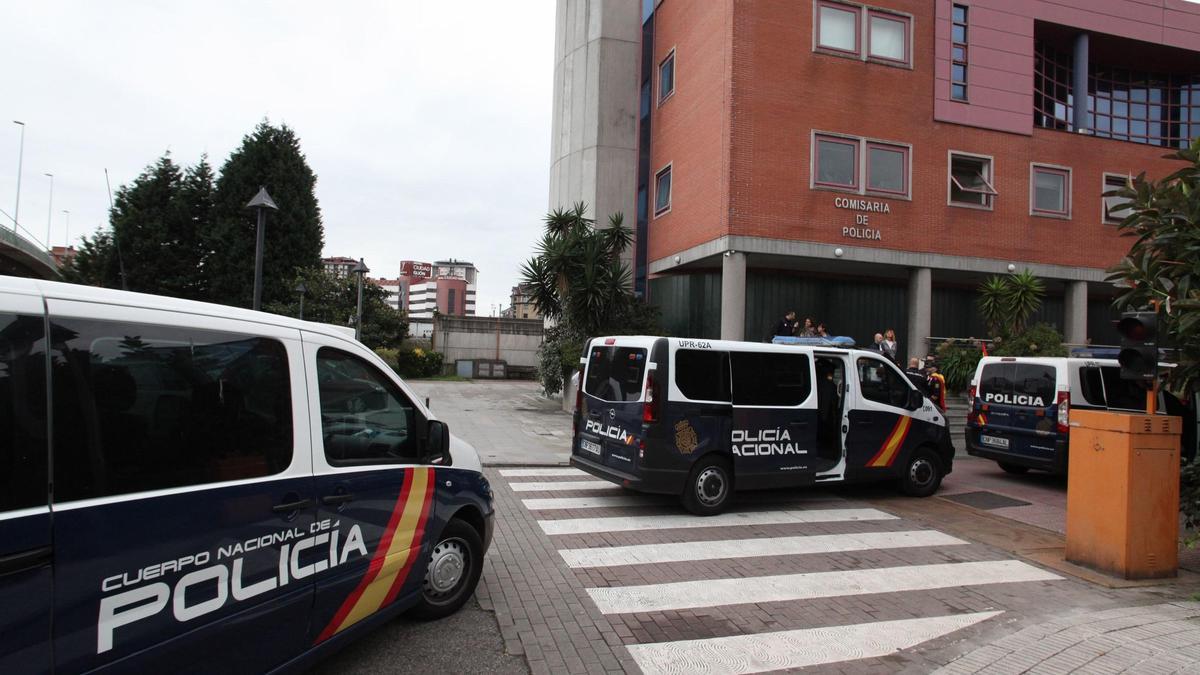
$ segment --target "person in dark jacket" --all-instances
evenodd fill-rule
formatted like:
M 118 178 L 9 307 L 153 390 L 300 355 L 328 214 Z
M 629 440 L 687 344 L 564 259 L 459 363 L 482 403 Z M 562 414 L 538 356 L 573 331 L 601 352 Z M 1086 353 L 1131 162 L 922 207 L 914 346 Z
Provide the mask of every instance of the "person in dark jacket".
M 797 324 L 795 311 L 788 311 L 785 315 L 779 322 L 774 329 L 773 336 L 793 336 Z

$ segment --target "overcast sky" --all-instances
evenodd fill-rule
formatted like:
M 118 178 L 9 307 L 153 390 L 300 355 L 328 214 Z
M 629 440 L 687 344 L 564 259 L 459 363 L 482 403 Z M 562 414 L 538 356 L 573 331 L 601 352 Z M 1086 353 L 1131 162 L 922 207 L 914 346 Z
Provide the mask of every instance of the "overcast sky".
M 364 257 L 374 276 L 397 277 L 400 260 L 466 259 L 480 267 L 477 313 L 490 314 L 492 305 L 506 304 L 520 263 L 529 256 L 547 206 L 554 20 L 553 0 L 242 2 L 215 0 L 183 2 L 39 2 L 0 0 L 0 209 L 11 216 L 15 207 L 20 129 L 9 120 L 26 122 L 20 206 L 20 223 L 42 241 L 46 236 L 50 173 L 54 174 L 52 242 L 60 246 L 68 236 L 63 210 L 69 210 L 71 241 L 105 223 L 108 200 L 103 173 L 107 167 L 115 191 L 169 149 L 177 163 L 190 166 L 206 152 L 216 169 L 261 119 L 286 123 L 296 131 L 315 174 L 325 230 L 325 254 Z

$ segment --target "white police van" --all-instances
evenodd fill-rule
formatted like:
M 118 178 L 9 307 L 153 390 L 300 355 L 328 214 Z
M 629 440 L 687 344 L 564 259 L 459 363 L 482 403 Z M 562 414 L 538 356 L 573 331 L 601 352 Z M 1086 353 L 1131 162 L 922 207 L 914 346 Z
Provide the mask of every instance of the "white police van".
M 473 448 L 457 439 L 375 355 L 338 328 L 222 306 L 110 290 L 0 276 L 0 673 L 114 671 L 163 672 L 262 672 L 301 666 L 404 610 L 432 618 L 455 612 L 473 593 L 493 529 L 492 495 Z
M 585 344 L 575 408 L 571 465 L 590 473 L 638 491 L 679 495 L 687 509 L 702 515 L 719 513 L 728 506 L 732 491 L 860 481 L 898 480 L 906 494 L 931 496 L 951 469 L 954 453 L 945 418 L 894 365 L 875 352 L 842 348 L 640 336 L 596 337 Z

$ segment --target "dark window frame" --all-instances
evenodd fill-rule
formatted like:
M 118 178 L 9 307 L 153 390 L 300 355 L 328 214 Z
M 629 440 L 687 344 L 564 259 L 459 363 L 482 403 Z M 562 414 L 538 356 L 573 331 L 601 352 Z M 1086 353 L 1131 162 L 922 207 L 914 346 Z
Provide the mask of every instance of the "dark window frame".
M 995 173 L 994 158 L 990 156 L 952 150 L 948 151 L 948 181 L 947 204 L 955 207 L 970 208 L 990 211 L 994 210 L 995 199 L 999 193 L 995 190 L 993 181 Z M 985 187 L 981 188 L 968 187 L 962 184 L 955 175 L 955 160 L 962 162 L 979 162 L 983 169 L 976 172 Z M 954 195 L 955 188 L 962 192 L 982 195 L 983 203 L 955 200 Z
M 644 393 L 649 356 L 648 350 L 643 347 L 595 344 L 589 348 L 588 362 L 584 378 L 580 385 L 584 393 L 597 398 L 607 403 L 629 403 L 641 401 Z M 621 392 L 624 397 L 620 400 L 606 398 L 600 395 L 601 391 L 594 389 L 593 384 L 601 379 L 601 374 L 593 366 L 597 351 L 606 350 L 610 352 L 609 357 L 603 361 L 609 368 L 603 372 L 603 382 L 599 387 L 613 379 L 612 374 L 612 364 L 621 361 L 613 357 L 619 353 L 625 354 L 626 361 L 633 360 L 640 364 L 637 381 L 636 396 L 629 399 L 630 391 Z M 635 355 L 634 359 L 629 359 L 628 355 Z M 621 384 L 621 380 L 615 380 L 617 384 Z M 634 384 L 631 380 L 625 384 Z M 635 356 L 640 354 L 640 359 Z
M 1068 167 L 1038 163 L 1031 163 L 1029 177 L 1030 193 L 1030 199 L 1029 203 L 1031 216 L 1065 219 L 1071 219 L 1072 203 L 1071 195 L 1072 189 L 1072 170 Z M 1038 173 L 1058 176 L 1063 179 L 1062 210 L 1046 209 L 1037 207 L 1036 195 L 1037 187 L 1036 182 Z
M 810 354 L 801 352 L 765 351 L 729 351 L 730 359 L 732 406 L 739 407 L 792 409 L 799 408 L 814 395 L 813 359 Z M 799 381 L 787 378 L 789 371 L 778 366 L 757 371 L 747 370 L 750 364 L 738 362 L 770 359 L 794 360 L 798 363 L 802 363 L 802 368 L 797 371 L 803 378 Z M 767 397 L 778 393 L 770 389 L 771 385 L 778 386 L 781 382 L 786 383 L 786 389 L 798 389 L 803 395 L 798 398 L 794 396 L 788 397 L 790 403 L 776 402 L 763 402 Z M 747 380 L 752 380 L 743 393 L 740 385 Z M 768 383 L 762 382 L 766 378 L 773 378 L 774 382 Z
M 864 157 L 864 168 L 865 176 L 863 182 L 864 190 L 866 194 L 906 197 L 910 194 L 910 177 L 911 171 L 910 158 L 911 148 L 907 146 L 872 140 L 865 140 L 863 153 Z M 891 190 L 871 186 L 871 153 L 873 149 L 889 152 L 898 152 L 902 157 L 901 169 L 902 173 L 901 180 L 902 184 L 900 190 Z
M 47 509 L 50 494 L 47 393 L 47 383 L 44 316 L 16 311 L 0 313 L 0 390 L 0 419 L 7 423 L 0 425 L 0 465 L 6 468 L 0 475 L 0 514 L 33 509 Z
M 908 411 L 909 391 L 916 391 L 911 381 L 890 362 L 884 359 L 865 356 L 859 356 L 855 361 L 856 385 L 861 396 L 865 399 L 873 403 Z M 863 364 L 882 370 L 889 374 L 891 381 L 899 383 L 899 391 L 893 391 L 892 385 L 887 387 L 888 395 L 888 401 L 881 401 L 868 395 L 868 389 L 864 387 L 863 370 Z M 895 402 L 899 397 L 900 403 Z
M 860 186 L 860 167 L 861 139 L 815 132 L 813 136 L 812 151 L 812 183 L 814 187 L 829 188 L 859 192 Z M 822 141 L 830 143 L 850 146 L 853 150 L 852 157 L 853 164 L 852 169 L 852 183 L 846 184 L 819 180 L 821 161 L 821 154 L 820 149 Z
M 345 350 L 329 346 L 322 346 L 316 351 L 316 369 L 318 381 L 317 404 L 321 412 L 322 434 L 322 455 L 331 467 L 348 467 L 370 465 L 417 465 L 424 464 L 422 454 L 424 427 L 422 416 L 414 403 L 392 379 L 374 364 L 361 356 Z M 412 454 L 404 457 L 373 457 L 339 458 L 331 456 L 324 442 L 326 436 L 324 407 L 321 397 L 321 387 L 320 374 L 322 355 L 331 353 L 336 354 L 341 358 L 356 363 L 361 367 L 374 374 L 381 383 L 385 394 L 389 394 L 398 400 L 402 408 L 406 408 L 407 444 Z
M 969 58 L 969 41 L 970 37 L 969 24 L 969 9 L 966 5 L 953 4 L 951 16 L 951 54 L 950 95 L 952 100 L 962 102 L 968 102 Z M 954 69 L 956 65 L 962 67 L 963 78 L 957 81 L 954 77 Z M 963 38 L 960 42 L 954 38 L 955 27 L 961 27 L 963 34 Z M 954 15 L 957 10 L 962 10 L 963 21 L 956 21 Z M 959 60 L 955 58 L 955 48 L 962 49 L 963 58 Z M 961 88 L 961 96 L 956 95 L 957 88 Z
M 676 48 L 672 47 L 664 58 L 660 62 L 657 69 L 658 89 L 657 105 L 660 106 L 673 96 L 676 90 L 677 56 Z M 664 68 L 669 65 L 670 67 L 670 89 L 664 92 L 663 89 L 663 74 Z
M 665 166 L 655 173 L 654 186 L 654 217 L 657 218 L 670 212 L 672 208 L 673 190 L 673 162 L 668 162 Z M 665 176 L 668 179 L 666 193 L 667 197 L 666 204 L 660 207 L 658 204 L 662 181 Z
M 673 369 L 673 374 L 675 386 L 686 400 L 696 402 L 729 404 L 732 400 L 730 352 L 722 350 L 682 349 L 675 350 Z M 715 355 L 718 360 L 717 370 L 713 373 L 718 379 L 716 387 L 721 390 L 722 397 L 717 398 L 693 396 L 692 393 L 699 393 L 685 380 L 681 383 L 680 375 L 684 372 L 684 368 L 694 364 L 682 363 L 680 358 L 686 354 L 689 358 L 693 355 Z

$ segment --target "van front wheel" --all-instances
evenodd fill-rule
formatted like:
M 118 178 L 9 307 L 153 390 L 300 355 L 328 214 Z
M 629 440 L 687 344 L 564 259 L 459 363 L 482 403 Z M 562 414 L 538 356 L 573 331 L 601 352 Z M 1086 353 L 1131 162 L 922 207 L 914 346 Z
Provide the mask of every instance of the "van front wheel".
M 457 518 L 449 521 L 432 550 L 424 579 L 421 599 L 410 611 L 412 616 L 422 619 L 439 619 L 454 613 L 463 606 L 474 592 L 482 571 L 483 549 L 482 540 L 478 532 L 466 522 Z
M 913 451 L 908 460 L 900 480 L 902 492 L 907 495 L 917 497 L 928 497 L 935 493 L 940 485 L 944 474 L 940 460 L 928 447 L 920 447 Z
M 682 498 L 683 506 L 693 514 L 704 516 L 714 515 L 724 511 L 730 500 L 733 490 L 733 477 L 729 463 L 719 456 L 710 455 L 697 462 L 690 473 Z

